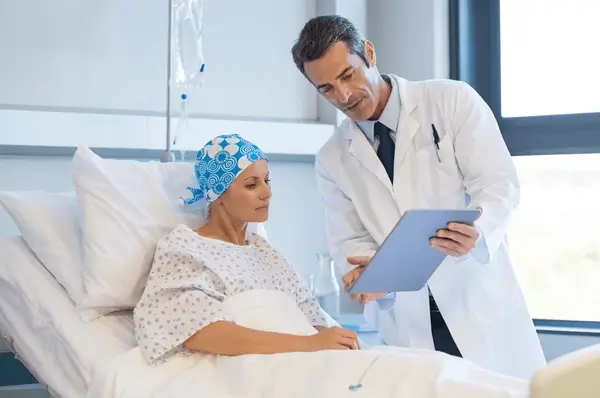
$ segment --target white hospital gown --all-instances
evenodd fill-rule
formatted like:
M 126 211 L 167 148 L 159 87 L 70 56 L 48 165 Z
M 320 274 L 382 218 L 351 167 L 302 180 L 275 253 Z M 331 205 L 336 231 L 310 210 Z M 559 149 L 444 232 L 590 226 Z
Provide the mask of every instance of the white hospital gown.
M 142 297 L 134 311 L 134 317 L 136 337 L 143 354 L 151 364 L 157 364 L 178 353 L 190 353 L 181 346 L 190 337 L 203 327 L 220 320 L 231 321 L 222 305 L 223 300 L 232 295 L 254 289 L 271 289 L 281 291 L 293 297 L 312 325 L 326 325 L 326 319 L 318 303 L 298 277 L 292 266 L 271 246 L 257 234 L 249 233 L 247 246 L 243 246 L 201 236 L 186 226 L 180 225 L 158 243 L 151 271 Z

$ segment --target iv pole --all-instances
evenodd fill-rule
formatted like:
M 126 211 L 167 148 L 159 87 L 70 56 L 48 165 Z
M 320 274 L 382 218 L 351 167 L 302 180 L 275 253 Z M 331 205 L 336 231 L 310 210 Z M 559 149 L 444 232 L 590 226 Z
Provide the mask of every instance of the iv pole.
M 164 163 L 175 162 L 175 155 L 171 150 L 172 141 L 171 122 L 171 76 L 172 54 L 172 0 L 167 0 L 168 6 L 168 32 L 167 36 L 168 40 L 167 52 L 168 54 L 167 61 L 166 96 L 167 100 L 166 107 L 166 147 L 160 161 Z

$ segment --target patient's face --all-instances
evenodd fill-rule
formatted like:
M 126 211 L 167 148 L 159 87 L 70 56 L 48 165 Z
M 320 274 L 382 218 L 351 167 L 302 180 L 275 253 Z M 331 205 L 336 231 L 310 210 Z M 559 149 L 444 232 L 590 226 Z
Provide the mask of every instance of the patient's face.
M 244 170 L 234 181 L 230 187 L 226 190 L 218 200 L 222 203 L 227 212 L 235 221 L 248 222 L 263 222 L 268 219 L 271 191 L 268 164 L 266 160 L 262 159 L 255 162 Z

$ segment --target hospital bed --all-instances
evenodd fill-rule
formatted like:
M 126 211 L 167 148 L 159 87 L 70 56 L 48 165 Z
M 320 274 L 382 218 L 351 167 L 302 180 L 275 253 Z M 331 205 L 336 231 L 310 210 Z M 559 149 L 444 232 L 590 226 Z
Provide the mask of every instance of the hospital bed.
M 6 345 L 29 370 L 39 382 L 46 386 L 51 396 L 66 398 L 80 398 L 85 396 L 95 367 L 104 363 L 108 360 L 126 352 L 136 345 L 133 330 L 132 313 L 111 314 L 91 323 L 84 323 L 80 318 L 66 292 L 36 258 L 19 236 L 0 237 L 0 332 Z
M 0 237 L 0 334 L 6 345 L 48 391 L 53 397 L 70 398 L 82 398 L 97 386 L 104 388 L 101 381 L 109 375 L 107 386 L 116 381 L 129 389 L 129 384 L 164 377 L 163 369 L 139 371 L 128 365 L 137 364 L 140 370 L 144 365 L 136 356 L 139 351 L 134 336 L 131 311 L 106 314 L 90 322 L 83 321 L 70 296 L 62 285 L 70 276 L 78 278 L 81 271 L 79 255 L 67 256 L 80 249 L 72 230 L 75 211 L 68 196 L 54 196 L 53 203 L 48 193 L 41 192 L 31 202 L 43 203 L 45 207 L 28 205 L 21 209 L 22 217 L 15 222 L 22 235 Z M 179 170 L 180 165 L 172 169 L 172 175 L 164 179 L 164 169 L 155 165 L 142 166 L 131 162 L 105 162 L 88 152 L 84 151 L 74 172 L 80 174 L 80 181 L 109 180 L 110 184 L 92 184 L 90 189 L 119 191 L 106 198 L 120 207 L 119 219 L 122 224 L 126 216 L 135 212 L 126 206 L 138 207 L 145 205 L 153 209 L 158 206 L 137 200 L 119 201 L 137 195 L 150 198 L 161 195 L 171 183 L 179 189 L 188 185 L 175 181 L 180 176 L 194 175 L 190 170 Z M 588 348 L 560 358 L 541 370 L 531 381 L 530 398 L 600 397 L 600 346 Z M 57 253 L 62 244 L 61 261 L 54 261 L 51 269 L 47 261 L 40 263 L 40 246 L 34 254 L 31 244 L 41 240 L 52 242 L 42 245 L 44 249 Z M 116 395 L 109 386 L 102 393 L 90 395 L 89 398 L 105 398 L 139 396 L 146 397 L 150 395 Z M 141 216 L 152 213 L 153 221 L 158 216 L 155 212 L 147 211 L 127 221 L 134 226 L 139 225 Z M 109 225 L 97 217 L 91 226 L 101 232 Z M 210 375 L 195 373 L 201 368 L 194 368 L 193 378 L 211 382 Z M 389 368 L 379 364 L 379 371 L 384 372 Z M 170 369 L 177 375 L 180 369 L 175 366 Z M 456 360 L 457 367 L 462 366 L 464 360 Z M 99 200 L 96 194 L 90 196 L 91 200 Z M 85 210 L 90 211 L 90 204 L 86 202 Z M 53 220 L 43 218 L 51 213 Z M 40 236 L 32 237 L 32 229 Z M 273 367 L 270 371 L 276 373 L 279 368 Z M 82 161 L 84 154 L 88 159 L 87 163 Z M 147 195 L 153 183 L 152 195 Z M 238 375 L 243 379 L 246 370 Z M 157 170 L 153 178 L 150 170 Z M 185 169 L 193 166 L 181 164 Z M 177 191 L 173 198 L 181 197 Z M 117 239 L 128 238 L 125 234 Z M 114 237 L 109 235 L 111 245 Z M 149 220 L 141 219 L 148 224 Z
M 95 370 L 133 349 L 136 345 L 133 333 L 132 315 L 128 312 L 108 315 L 90 323 L 82 322 L 64 290 L 36 258 L 19 236 L 0 237 L 0 331 L 6 344 L 48 390 L 51 396 L 66 398 L 80 398 L 86 396 L 88 386 Z M 535 376 L 532 381 L 531 398 L 564 398 L 568 397 L 589 398 L 600 396 L 600 346 L 592 346 L 557 359 Z

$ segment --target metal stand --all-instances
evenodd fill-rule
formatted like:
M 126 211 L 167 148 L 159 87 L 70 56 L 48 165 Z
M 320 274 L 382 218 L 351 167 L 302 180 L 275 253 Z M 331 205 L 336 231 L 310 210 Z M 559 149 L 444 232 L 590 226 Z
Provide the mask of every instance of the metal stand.
M 172 54 L 172 0 L 168 0 L 168 32 L 167 36 L 168 40 L 166 83 L 166 96 L 167 100 L 166 113 L 166 147 L 160 161 L 166 163 L 175 161 L 175 154 L 171 150 L 172 141 L 171 124 L 171 76 Z

